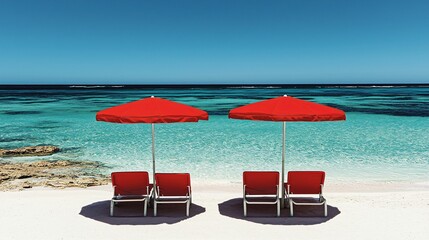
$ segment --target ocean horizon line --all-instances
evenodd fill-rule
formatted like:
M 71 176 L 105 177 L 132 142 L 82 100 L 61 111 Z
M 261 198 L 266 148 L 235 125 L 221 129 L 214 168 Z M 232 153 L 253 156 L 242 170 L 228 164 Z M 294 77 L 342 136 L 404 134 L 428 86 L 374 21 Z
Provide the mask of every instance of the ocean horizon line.
M 181 88 L 185 89 L 190 88 L 241 88 L 245 89 L 260 88 L 410 88 L 425 88 L 429 87 L 429 83 L 394 83 L 390 84 L 386 83 L 375 83 L 371 84 L 0 84 L 0 90 L 10 90 L 17 89 L 15 90 L 30 89 L 83 89 L 106 88 L 142 89 L 149 88 Z

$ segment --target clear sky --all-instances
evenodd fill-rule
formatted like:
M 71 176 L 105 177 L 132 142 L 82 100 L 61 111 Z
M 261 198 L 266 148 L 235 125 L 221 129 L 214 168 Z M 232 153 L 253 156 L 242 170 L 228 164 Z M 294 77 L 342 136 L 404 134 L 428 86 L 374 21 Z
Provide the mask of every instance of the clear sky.
M 429 0 L 297 0 L 293 1 L 211 0 L 137 1 L 114 0 L 0 0 L 0 83 L 105 84 L 186 83 L 190 84 L 233 83 L 429 83 Z

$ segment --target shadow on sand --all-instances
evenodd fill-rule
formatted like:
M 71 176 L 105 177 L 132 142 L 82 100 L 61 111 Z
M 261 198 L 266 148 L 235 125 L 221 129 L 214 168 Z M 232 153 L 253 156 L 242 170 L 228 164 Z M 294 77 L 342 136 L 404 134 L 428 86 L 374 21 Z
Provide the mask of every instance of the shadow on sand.
M 290 217 L 288 208 L 281 209 L 281 217 L 276 217 L 276 209 L 275 205 L 248 205 L 247 211 L 248 217 L 243 217 L 243 207 L 242 198 L 236 198 L 223 202 L 218 205 L 219 211 L 221 215 L 233 218 L 247 221 L 261 224 L 278 225 L 313 225 L 327 222 L 341 213 L 338 208 L 328 205 L 328 216 L 323 218 L 323 206 L 294 206 L 294 217 Z
M 188 219 L 205 212 L 205 208 L 195 204 L 191 204 L 189 217 L 186 217 L 186 210 L 184 204 L 163 204 L 158 206 L 158 212 L 157 217 L 153 217 L 153 208 L 148 208 L 147 215 L 145 218 L 143 215 L 143 207 L 141 203 L 134 202 L 118 204 L 115 208 L 115 217 L 110 217 L 110 200 L 106 200 L 93 203 L 82 208 L 79 214 L 85 217 L 101 222 L 113 225 L 143 225 L 172 224 Z

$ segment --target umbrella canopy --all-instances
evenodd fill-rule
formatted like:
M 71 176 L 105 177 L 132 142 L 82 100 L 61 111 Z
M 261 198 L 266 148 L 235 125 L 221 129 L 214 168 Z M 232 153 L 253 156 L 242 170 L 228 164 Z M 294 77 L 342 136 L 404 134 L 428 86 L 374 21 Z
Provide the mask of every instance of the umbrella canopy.
M 286 121 L 307 121 L 311 122 L 320 121 L 338 121 L 346 119 L 345 113 L 341 110 L 320 104 L 285 95 L 283 96 L 254 103 L 243 106 L 233 109 L 229 112 L 229 118 L 238 119 L 262 121 L 278 121 L 283 122 L 282 157 L 282 182 L 281 187 L 282 205 L 284 205 L 284 179 L 285 149 Z
M 156 97 L 149 97 L 151 98 L 146 98 L 136 101 L 116 106 L 100 111 L 96 115 L 96 120 L 101 121 L 119 123 L 163 123 L 186 122 L 197 122 L 200 120 L 208 120 L 208 113 L 202 110 L 187 105 Z
M 200 109 L 176 102 L 165 99 L 152 96 L 152 97 L 131 102 L 105 109 L 100 111 L 96 115 L 96 120 L 101 121 L 126 124 L 141 123 L 148 123 L 152 125 L 152 149 L 153 171 L 153 184 L 155 184 L 155 128 L 154 123 L 197 122 L 200 120 L 208 120 L 208 113 Z
M 318 121 L 330 121 L 345 120 L 345 113 L 341 110 L 316 103 L 300 99 L 284 95 L 286 96 L 279 97 L 258 102 L 239 107 L 234 109 L 229 112 L 229 118 L 250 120 L 273 121 L 311 121 L 309 122 Z

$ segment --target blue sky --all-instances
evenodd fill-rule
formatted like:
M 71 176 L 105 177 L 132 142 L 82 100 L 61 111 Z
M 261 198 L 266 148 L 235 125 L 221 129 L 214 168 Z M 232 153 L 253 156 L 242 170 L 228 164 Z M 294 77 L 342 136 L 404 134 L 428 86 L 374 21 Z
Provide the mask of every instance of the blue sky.
M 189 0 L 165 1 L 51 0 L 0 0 L 0 83 L 98 84 L 195 83 L 284 83 L 429 83 L 429 1 L 361 0 L 313 0 L 277 1 Z

